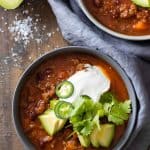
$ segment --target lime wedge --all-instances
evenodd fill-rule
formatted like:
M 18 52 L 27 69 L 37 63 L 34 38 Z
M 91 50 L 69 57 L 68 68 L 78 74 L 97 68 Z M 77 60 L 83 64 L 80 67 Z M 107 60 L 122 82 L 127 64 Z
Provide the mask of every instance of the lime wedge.
M 150 0 L 133 0 L 131 1 L 137 5 L 141 6 L 142 7 L 150 7 Z
M 24 0 L 0 0 L 0 6 L 1 6 L 6 9 L 14 9 L 18 7 L 23 1 Z

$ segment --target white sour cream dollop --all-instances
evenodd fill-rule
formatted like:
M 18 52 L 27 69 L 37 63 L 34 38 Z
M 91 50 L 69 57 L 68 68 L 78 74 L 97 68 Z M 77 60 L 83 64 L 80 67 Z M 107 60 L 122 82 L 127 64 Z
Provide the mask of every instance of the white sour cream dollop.
M 110 81 L 108 77 L 106 76 L 101 68 L 96 66 L 92 66 L 88 64 L 85 65 L 86 68 L 83 70 L 77 72 L 67 79 L 73 84 L 74 88 L 74 91 L 72 96 L 68 98 L 62 100 L 72 103 L 80 96 L 83 95 L 87 95 L 92 98 L 93 101 L 95 102 L 99 101 L 100 97 L 102 94 L 110 89 Z

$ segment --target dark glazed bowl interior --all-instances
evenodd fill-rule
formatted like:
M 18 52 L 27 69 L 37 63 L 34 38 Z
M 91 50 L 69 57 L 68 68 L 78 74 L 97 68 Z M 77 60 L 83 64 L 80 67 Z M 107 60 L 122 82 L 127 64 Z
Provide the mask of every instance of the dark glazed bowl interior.
M 137 108 L 137 104 L 134 90 L 130 81 L 126 74 L 121 68 L 119 64 L 118 64 L 113 60 L 109 57 L 98 51 L 86 48 L 80 47 L 64 47 L 66 48 L 61 48 L 54 51 L 48 53 L 39 58 L 30 65 L 23 74 L 19 81 L 14 95 L 13 104 L 13 109 L 12 107 L 13 113 L 13 119 L 16 130 L 17 133 L 25 147 L 25 148 L 30 149 L 34 149 L 34 148 L 33 144 L 32 144 L 24 133 L 22 128 L 21 126 L 19 114 L 19 98 L 20 92 L 25 82 L 28 75 L 30 75 L 31 71 L 35 70 L 44 60 L 49 59 L 54 57 L 52 56 L 58 55 L 62 53 L 76 52 L 89 54 L 97 57 L 104 60 L 109 64 L 119 73 L 123 80 L 125 84 L 128 91 L 129 97 L 132 101 L 132 113 L 130 116 L 127 128 L 123 136 L 117 144 L 113 149 L 115 150 L 119 150 L 123 148 L 127 143 L 129 139 L 132 134 L 134 126 L 136 122 Z

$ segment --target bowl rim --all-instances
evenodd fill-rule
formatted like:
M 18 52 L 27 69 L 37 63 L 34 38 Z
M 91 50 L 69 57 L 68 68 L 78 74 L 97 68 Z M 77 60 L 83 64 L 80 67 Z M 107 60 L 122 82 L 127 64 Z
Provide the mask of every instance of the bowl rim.
M 94 50 L 90 48 L 85 47 L 73 46 L 69 46 L 65 47 L 59 48 L 58 49 L 51 51 L 39 57 L 28 66 L 23 73 L 19 79 L 15 90 L 14 93 L 12 105 L 12 112 L 13 124 L 15 128 L 16 133 L 24 147 L 33 150 L 31 149 L 35 149 L 33 145 L 28 138 L 24 133 L 19 119 L 19 96 L 22 85 L 23 86 L 27 76 L 39 65 L 44 61 L 49 58 L 51 58 L 56 55 L 58 55 L 62 53 L 69 53 L 76 52 L 88 54 L 92 55 L 100 59 L 102 59 L 112 66 L 118 73 L 121 77 L 125 84 L 128 91 L 129 96 L 132 101 L 132 113 L 129 119 L 127 127 L 124 134 L 119 141 L 114 147 L 113 150 L 120 149 L 127 144 L 129 140 L 133 140 L 132 139 L 131 135 L 133 134 L 133 130 L 136 124 L 137 116 L 137 101 L 135 91 L 131 82 L 131 81 L 125 72 L 117 62 L 110 57 L 105 54 L 102 53 L 102 52 Z
M 90 13 L 84 4 L 83 0 L 77 0 L 77 2 L 79 6 L 88 19 L 96 26 L 100 29 L 113 36 L 118 38 L 132 41 L 141 41 L 150 40 L 150 35 L 142 35 L 140 36 L 141 35 L 138 36 L 128 35 L 121 33 L 115 31 L 110 29 L 104 25 L 100 23 L 100 22 L 96 20 L 94 16 Z

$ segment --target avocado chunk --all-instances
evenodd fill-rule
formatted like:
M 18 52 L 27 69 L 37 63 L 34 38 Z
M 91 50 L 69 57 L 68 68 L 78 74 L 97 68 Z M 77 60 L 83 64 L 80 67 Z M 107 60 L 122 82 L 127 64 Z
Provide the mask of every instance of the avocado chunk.
M 91 142 L 94 148 L 95 147 L 97 148 L 101 146 L 107 148 L 109 147 L 114 137 L 115 129 L 115 125 L 113 124 L 104 124 L 100 126 L 102 128 L 98 129 L 100 128 L 95 128 L 91 134 L 90 137 Z
M 80 144 L 84 147 L 88 147 L 90 144 L 90 137 L 88 136 L 83 136 L 79 134 L 78 133 L 78 138 L 80 142 Z
M 66 120 L 57 118 L 53 110 L 48 110 L 46 111 L 45 112 L 45 113 L 39 116 L 39 119 L 43 127 L 47 133 L 51 136 L 52 136 L 57 132 L 63 128 L 66 122 Z
M 14 9 L 18 7 L 23 1 L 24 0 L 0 0 L 0 6 L 1 6 L 6 9 Z
M 98 148 L 100 146 L 99 139 L 99 132 L 101 131 L 101 127 L 100 129 L 96 128 L 92 131 L 92 132 L 90 136 L 91 144 L 92 142 L 93 147 Z
M 84 136 L 80 134 L 78 134 L 78 138 L 80 142 L 80 144 L 84 147 L 88 147 L 90 144 L 91 143 L 90 138 L 89 136 Z
M 150 0 L 133 0 L 131 1 L 137 5 L 141 6 L 142 7 L 150 7 Z
M 58 122 L 57 131 L 60 131 L 64 126 L 66 122 L 66 120 L 64 119 L 58 119 L 59 121 Z

